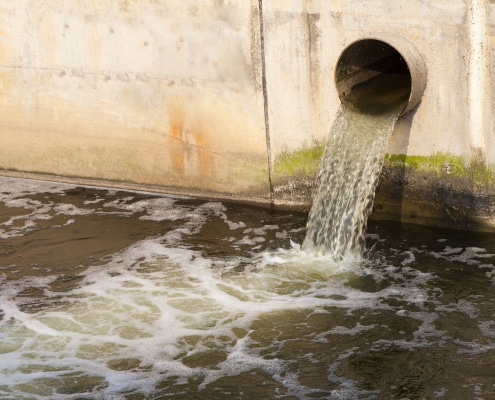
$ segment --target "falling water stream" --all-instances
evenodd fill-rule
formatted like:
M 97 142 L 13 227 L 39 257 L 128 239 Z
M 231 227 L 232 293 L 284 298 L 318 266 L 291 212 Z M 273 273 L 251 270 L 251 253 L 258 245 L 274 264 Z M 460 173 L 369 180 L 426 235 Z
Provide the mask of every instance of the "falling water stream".
M 371 212 L 375 191 L 390 135 L 401 112 L 403 104 L 379 114 L 364 114 L 342 105 L 334 124 L 329 134 L 324 154 L 320 163 L 317 187 L 308 221 L 306 237 L 303 245 L 303 249 L 313 254 L 327 254 L 338 260 L 347 257 L 361 258 L 365 243 L 365 234 L 368 218 Z
M 396 123 L 406 106 L 411 92 L 411 75 L 399 56 L 399 68 L 394 68 L 390 71 L 380 73 L 362 68 L 352 73 L 344 72 L 339 84 L 345 88 L 345 103 L 342 104 L 328 135 L 324 154 L 320 162 L 317 186 L 308 220 L 306 237 L 303 244 L 304 250 L 313 255 L 327 254 L 337 260 L 344 258 L 361 258 L 365 245 L 365 235 L 368 218 L 371 213 L 375 191 L 389 140 Z M 350 87 L 346 82 L 355 80 L 356 73 L 368 77 Z M 343 63 L 342 69 L 351 68 L 347 63 Z M 371 72 L 371 78 L 366 76 Z M 383 47 L 380 41 L 379 48 Z

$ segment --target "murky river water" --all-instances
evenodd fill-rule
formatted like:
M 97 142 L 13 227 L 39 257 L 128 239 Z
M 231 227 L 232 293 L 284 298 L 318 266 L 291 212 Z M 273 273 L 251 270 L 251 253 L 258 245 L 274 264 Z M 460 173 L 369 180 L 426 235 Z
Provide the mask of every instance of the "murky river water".
M 368 249 L 362 261 L 336 263 L 326 257 L 308 257 L 299 247 L 305 237 L 305 215 L 271 214 L 266 211 L 206 201 L 63 185 L 0 177 L 0 399 L 490 399 L 495 399 L 495 235 L 448 231 L 389 223 L 369 223 L 366 240 Z

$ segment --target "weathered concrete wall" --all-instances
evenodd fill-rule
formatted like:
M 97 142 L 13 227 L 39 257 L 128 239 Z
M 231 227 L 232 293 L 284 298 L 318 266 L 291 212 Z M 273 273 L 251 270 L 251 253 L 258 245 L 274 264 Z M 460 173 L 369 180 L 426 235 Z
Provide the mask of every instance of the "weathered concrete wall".
M 428 84 L 418 109 L 400 119 L 389 143 L 388 155 L 378 192 L 376 213 L 405 220 L 428 218 L 428 222 L 444 217 L 446 197 L 434 197 L 437 186 L 447 193 L 456 193 L 454 207 L 464 207 L 493 226 L 489 198 L 494 193 L 491 166 L 495 164 L 494 78 L 495 74 L 495 1 L 485 0 L 216 0 L 171 2 L 166 0 L 52 0 L 41 2 L 19 0 L 0 2 L 0 173 L 25 172 L 114 182 L 154 186 L 163 191 L 181 191 L 255 200 L 282 206 L 308 207 L 322 146 L 340 105 L 334 81 L 335 66 L 344 49 L 354 41 L 380 34 L 397 35 L 413 43 L 428 69 Z M 441 211 L 430 217 L 432 203 Z
M 123 181 L 168 187 L 260 196 L 269 196 L 260 58 L 260 36 L 257 2 L 179 1 L 126 0 L 90 1 L 53 0 L 40 2 L 28 0 L 0 1 L 0 168 L 77 177 Z
M 286 1 L 271 1 L 274 33 L 267 32 L 267 44 L 272 39 L 281 42 L 267 45 L 267 63 L 271 116 L 270 127 L 275 158 L 286 149 L 290 151 L 305 144 L 310 145 L 311 140 L 322 140 L 330 128 L 339 107 L 334 81 L 334 69 L 339 57 L 346 47 L 355 41 L 381 33 L 400 36 L 412 42 L 423 57 L 428 69 L 428 84 L 421 103 L 416 112 L 401 119 L 390 141 L 389 152 L 395 154 L 431 155 L 441 151 L 470 157 L 469 106 L 470 101 L 469 84 L 469 33 L 468 8 L 466 0 L 442 0 L 438 1 L 414 0 L 403 2 L 383 0 L 350 1 L 293 1 L 294 7 L 289 11 Z M 296 107 L 277 108 L 279 97 L 298 98 Z M 299 67 L 299 73 L 274 60 L 292 60 L 300 58 L 306 63 L 289 61 L 290 65 Z M 300 134 L 310 131 L 312 135 Z M 291 32 L 292 38 L 285 32 Z

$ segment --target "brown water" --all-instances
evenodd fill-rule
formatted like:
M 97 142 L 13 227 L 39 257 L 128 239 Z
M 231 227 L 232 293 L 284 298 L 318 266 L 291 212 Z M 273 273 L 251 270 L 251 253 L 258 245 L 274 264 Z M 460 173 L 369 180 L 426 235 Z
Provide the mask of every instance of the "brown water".
M 390 223 L 370 223 L 365 237 L 367 250 L 361 262 L 335 261 L 329 256 L 310 257 L 298 248 L 305 236 L 306 217 L 190 199 L 71 186 L 0 177 L 0 399 L 491 399 L 495 396 L 495 242 L 493 235 L 448 231 Z

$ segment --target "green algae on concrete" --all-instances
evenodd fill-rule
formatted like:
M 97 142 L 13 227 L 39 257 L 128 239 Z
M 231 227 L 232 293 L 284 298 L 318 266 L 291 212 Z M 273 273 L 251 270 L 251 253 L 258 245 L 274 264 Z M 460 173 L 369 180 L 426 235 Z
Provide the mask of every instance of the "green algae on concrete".
M 470 178 L 476 186 L 483 187 L 490 186 L 495 183 L 495 178 L 492 166 L 486 164 L 482 158 L 476 157 L 467 162 L 463 156 L 440 152 L 430 156 L 423 156 L 400 154 L 386 154 L 384 161 L 384 166 L 391 168 L 410 168 L 417 171 L 435 175 L 436 177 L 449 176 L 463 178 Z M 287 150 L 283 152 L 275 158 L 274 167 L 274 176 L 277 178 L 306 177 L 315 176 L 318 170 L 320 160 L 323 154 L 324 146 L 321 142 L 315 142 L 313 146 L 304 146 L 303 148 L 291 151 Z
M 417 156 L 401 154 L 386 155 L 384 161 L 384 167 L 393 168 L 409 168 L 413 170 L 435 176 L 438 178 L 449 176 L 455 178 L 461 178 L 470 180 L 477 189 L 488 189 L 494 186 L 495 180 L 491 166 L 486 164 L 482 157 L 474 157 L 468 162 L 461 156 L 445 153 L 437 153 L 430 156 Z
M 478 189 L 495 187 L 495 176 L 492 165 L 487 165 L 482 157 L 474 157 L 469 162 L 462 156 L 440 152 L 433 155 L 425 156 L 398 154 L 386 154 L 384 161 L 384 167 L 388 168 L 409 169 L 438 178 L 445 177 L 469 179 Z M 305 146 L 300 149 L 290 151 L 286 150 L 275 158 L 274 167 L 274 174 L 275 182 L 292 178 L 314 178 L 318 171 L 320 160 L 324 151 L 324 145 L 316 141 L 313 146 Z
M 376 192 L 375 207 L 372 215 L 373 219 L 388 219 L 434 226 L 473 230 L 495 231 L 495 219 L 489 211 L 495 209 L 495 175 L 492 165 L 486 163 L 482 155 L 474 155 L 471 160 L 458 155 L 440 152 L 429 156 L 423 156 L 399 154 L 387 154 L 384 158 L 384 162 Z M 324 148 L 324 144 L 316 143 L 293 151 L 285 151 L 275 158 L 273 174 L 274 204 L 282 207 L 295 206 L 307 211 L 311 205 L 319 164 Z
M 486 163 L 483 154 L 474 154 L 470 160 L 457 155 L 446 153 L 439 153 L 429 156 L 389 155 L 385 157 L 376 193 L 373 215 L 373 219 L 392 219 L 404 222 L 433 226 L 479 231 L 495 231 L 495 218 L 492 213 L 495 208 L 495 178 L 492 165 Z
M 324 151 L 324 144 L 318 141 L 314 141 L 311 146 L 305 145 L 298 149 L 292 150 L 285 150 L 275 157 L 272 173 L 273 195 L 273 201 L 275 205 L 287 208 L 295 207 L 308 212 L 311 203 L 320 161 Z
M 401 154 L 386 155 L 384 161 L 384 166 L 391 167 L 397 167 L 401 168 L 406 167 L 422 172 L 431 173 L 439 177 L 445 174 L 456 176 L 466 176 L 466 168 L 464 160 L 461 156 L 451 155 L 442 153 L 438 153 L 431 156 L 416 156 Z
M 274 176 L 286 178 L 289 177 L 298 177 L 315 176 L 318 170 L 319 163 L 324 151 L 324 144 L 317 141 L 310 147 L 306 145 L 301 149 L 289 151 L 290 150 L 285 150 L 275 158 L 274 167 Z

